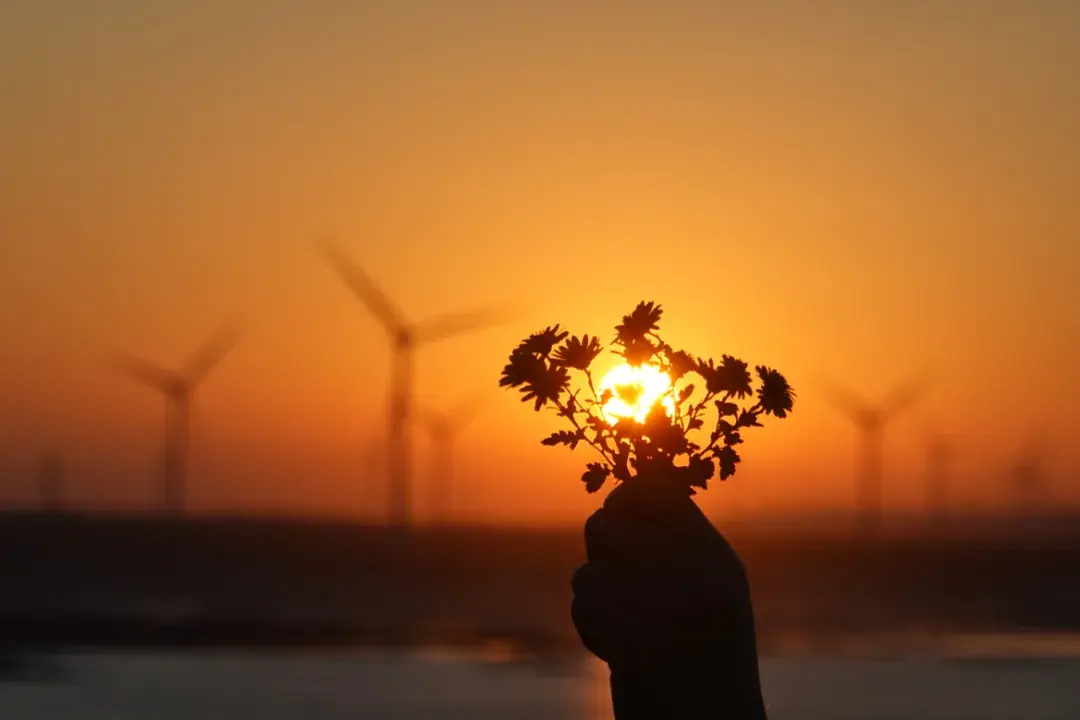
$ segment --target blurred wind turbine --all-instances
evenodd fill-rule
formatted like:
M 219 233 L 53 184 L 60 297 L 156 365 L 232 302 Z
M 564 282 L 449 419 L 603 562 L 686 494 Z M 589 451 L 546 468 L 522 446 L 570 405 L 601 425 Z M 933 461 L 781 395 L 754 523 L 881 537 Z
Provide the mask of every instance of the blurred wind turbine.
M 377 507 L 385 507 L 386 502 L 385 493 L 385 486 L 379 482 L 380 477 L 385 477 L 385 442 L 380 438 L 366 441 L 362 455 L 364 482 L 364 491 L 363 496 L 365 505 L 364 512 L 366 519 L 368 511 L 372 511 L 372 522 L 376 521 L 380 512 L 372 510 Z
M 861 397 L 833 386 L 829 386 L 826 393 L 831 404 L 851 420 L 860 434 L 860 468 L 857 480 L 857 502 L 864 516 L 868 531 L 873 535 L 877 535 L 881 527 L 883 471 L 883 451 L 884 433 L 888 424 L 904 411 L 911 407 L 925 391 L 926 379 L 920 377 L 895 389 L 878 404 L 873 404 Z
M 431 515 L 433 523 L 450 524 L 454 518 L 453 496 L 454 492 L 454 445 L 460 434 L 476 418 L 481 408 L 481 403 L 474 398 L 444 412 L 426 411 L 419 412 L 419 419 L 428 431 L 432 442 Z
M 386 458 L 388 519 L 391 526 L 406 530 L 411 522 L 411 439 L 408 426 L 413 410 L 414 355 L 418 346 L 485 329 L 505 321 L 508 313 L 483 310 L 439 315 L 417 323 L 411 322 L 405 315 L 358 265 L 351 261 L 336 245 L 324 241 L 321 245 L 322 254 L 353 293 L 384 328 L 388 335 L 393 353 L 388 407 L 387 452 Z
M 136 357 L 125 354 L 114 359 L 113 368 L 135 381 L 163 394 L 167 402 L 165 443 L 163 469 L 163 494 L 164 512 L 177 516 L 183 513 L 185 503 L 190 430 L 190 407 L 194 393 L 199 385 L 224 358 L 239 339 L 239 328 L 231 323 L 213 336 L 191 356 L 181 370 L 170 370 Z
M 926 473 L 926 512 L 929 520 L 934 521 L 944 522 L 948 515 L 949 491 L 949 468 L 953 454 L 953 448 L 950 438 L 938 432 L 931 432 L 927 440 Z
M 1032 431 L 1023 440 L 1017 456 L 1012 465 L 1012 481 L 1015 498 L 1015 506 L 1017 510 L 1031 512 L 1036 510 L 1042 500 L 1044 474 L 1047 445 L 1044 434 Z

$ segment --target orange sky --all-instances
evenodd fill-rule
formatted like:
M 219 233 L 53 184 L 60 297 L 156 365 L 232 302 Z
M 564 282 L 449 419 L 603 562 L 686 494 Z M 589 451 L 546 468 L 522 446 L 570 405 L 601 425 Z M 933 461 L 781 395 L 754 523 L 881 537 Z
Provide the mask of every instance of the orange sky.
M 421 351 L 417 378 L 422 402 L 439 407 L 486 388 L 491 402 L 460 442 L 461 470 L 471 477 L 465 512 L 490 518 L 542 521 L 581 518 L 598 500 L 585 496 L 576 477 L 587 455 L 543 448 L 536 441 L 555 426 L 494 386 L 506 354 L 523 334 L 549 322 L 603 334 L 640 298 L 664 303 L 670 340 L 705 354 L 731 353 L 785 370 L 801 395 L 794 417 L 751 438 L 736 483 L 706 497 L 706 503 L 787 510 L 850 505 L 854 432 L 813 390 L 814 377 L 835 377 L 873 396 L 928 363 L 939 375 L 937 390 L 889 435 L 891 505 L 918 503 L 923 452 L 920 423 L 931 421 L 957 436 L 956 494 L 974 506 L 1002 497 L 1001 469 L 1016 451 L 1016 429 L 1051 428 L 1054 496 L 1069 497 L 1070 479 L 1080 475 L 1078 404 L 1080 212 L 1074 197 L 1080 184 L 1080 6 L 1070 2 L 972 2 L 662 3 L 494 2 L 195 0 L 185 2 L 10 0 L 0 12 L 0 332 L 4 340 L 0 363 L 0 500 L 25 500 L 38 451 L 56 445 L 68 462 L 72 497 L 84 505 L 144 506 L 154 501 L 153 461 L 161 439 L 162 401 L 103 372 L 101 359 L 120 349 L 176 364 L 232 313 L 251 317 L 250 333 L 198 395 L 192 500 L 197 508 L 365 514 L 381 492 L 357 483 L 366 446 L 380 427 L 389 357 L 382 333 L 310 249 L 314 234 L 330 231 L 414 317 L 491 301 L 522 303 L 528 310 L 510 326 Z M 418 449 L 420 495 L 426 474 L 424 447 Z

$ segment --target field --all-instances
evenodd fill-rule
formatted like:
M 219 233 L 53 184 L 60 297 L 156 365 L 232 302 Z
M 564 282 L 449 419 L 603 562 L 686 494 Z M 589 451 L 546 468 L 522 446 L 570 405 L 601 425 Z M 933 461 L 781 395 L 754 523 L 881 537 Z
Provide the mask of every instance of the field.
M 407 536 L 380 528 L 343 524 L 266 520 L 184 520 L 12 515 L 0 518 L 0 628 L 8 642 L 68 645 L 260 645 L 405 644 L 503 638 L 540 651 L 575 647 L 578 642 L 568 621 L 569 577 L 584 555 L 580 531 L 471 528 L 417 531 Z M 907 534 L 873 542 L 843 532 L 766 532 L 759 529 L 729 534 L 750 573 L 762 647 L 809 644 L 819 648 L 851 635 L 953 632 L 1068 631 L 1080 628 L 1080 533 L 1030 534 L 971 532 L 935 537 Z

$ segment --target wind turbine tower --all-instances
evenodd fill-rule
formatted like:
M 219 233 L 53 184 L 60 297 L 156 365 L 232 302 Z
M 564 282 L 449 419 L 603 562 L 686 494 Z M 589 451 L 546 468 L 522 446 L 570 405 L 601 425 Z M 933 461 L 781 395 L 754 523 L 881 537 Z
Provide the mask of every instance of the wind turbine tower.
M 171 370 L 130 355 L 122 355 L 113 362 L 116 369 L 134 381 L 162 394 L 166 400 L 166 422 L 163 461 L 163 508 L 165 513 L 172 516 L 183 515 L 186 502 L 190 428 L 190 408 L 195 391 L 232 348 L 239 338 L 239 330 L 231 324 L 211 338 L 178 370 Z
M 911 407 L 924 391 L 924 382 L 913 382 L 895 389 L 878 404 L 874 404 L 851 392 L 833 387 L 828 394 L 831 403 L 853 422 L 860 436 L 856 502 L 867 530 L 873 537 L 880 533 L 882 518 L 883 470 L 883 447 L 885 430 L 901 413 Z
M 926 462 L 926 510 L 927 518 L 933 522 L 942 523 L 947 520 L 949 511 L 949 473 L 953 452 L 951 441 L 944 435 L 937 433 L 932 433 L 928 440 Z
M 413 412 L 413 396 L 415 352 L 419 346 L 487 328 L 503 321 L 505 314 L 488 310 L 443 314 L 418 322 L 411 322 L 362 269 L 333 244 L 323 242 L 321 249 L 324 256 L 346 285 L 383 327 L 390 341 L 392 356 L 388 409 L 386 458 L 388 519 L 390 526 L 405 530 L 411 525 L 411 440 L 409 425 Z
M 1037 434 L 1031 433 L 1024 441 L 1012 468 L 1012 479 L 1015 498 L 1015 509 L 1023 513 L 1033 513 L 1037 511 L 1042 500 L 1045 458 L 1046 450 L 1045 442 Z
M 429 433 L 432 445 L 431 475 L 431 514 L 432 522 L 438 524 L 451 524 L 455 518 L 454 496 L 455 492 L 454 475 L 455 444 L 461 433 L 474 420 L 480 409 L 480 403 L 474 400 L 460 405 L 447 412 L 421 412 L 420 419 Z

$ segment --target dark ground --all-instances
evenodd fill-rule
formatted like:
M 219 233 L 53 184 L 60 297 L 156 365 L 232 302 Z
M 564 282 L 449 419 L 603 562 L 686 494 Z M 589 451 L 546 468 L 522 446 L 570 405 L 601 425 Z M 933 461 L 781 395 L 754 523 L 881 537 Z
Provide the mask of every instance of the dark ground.
M 278 645 L 450 642 L 502 637 L 538 651 L 578 647 L 568 617 L 570 575 L 583 556 L 581 532 L 468 528 L 420 530 L 408 537 L 382 529 L 345 524 L 260 520 L 183 520 L 0 515 L 0 645 Z M 905 630 L 991 631 L 1080 629 L 1080 531 L 1049 534 L 970 533 L 947 537 L 896 536 L 876 542 L 836 532 L 728 533 L 750 573 L 762 647 L 793 637 L 831 638 L 850 633 Z

